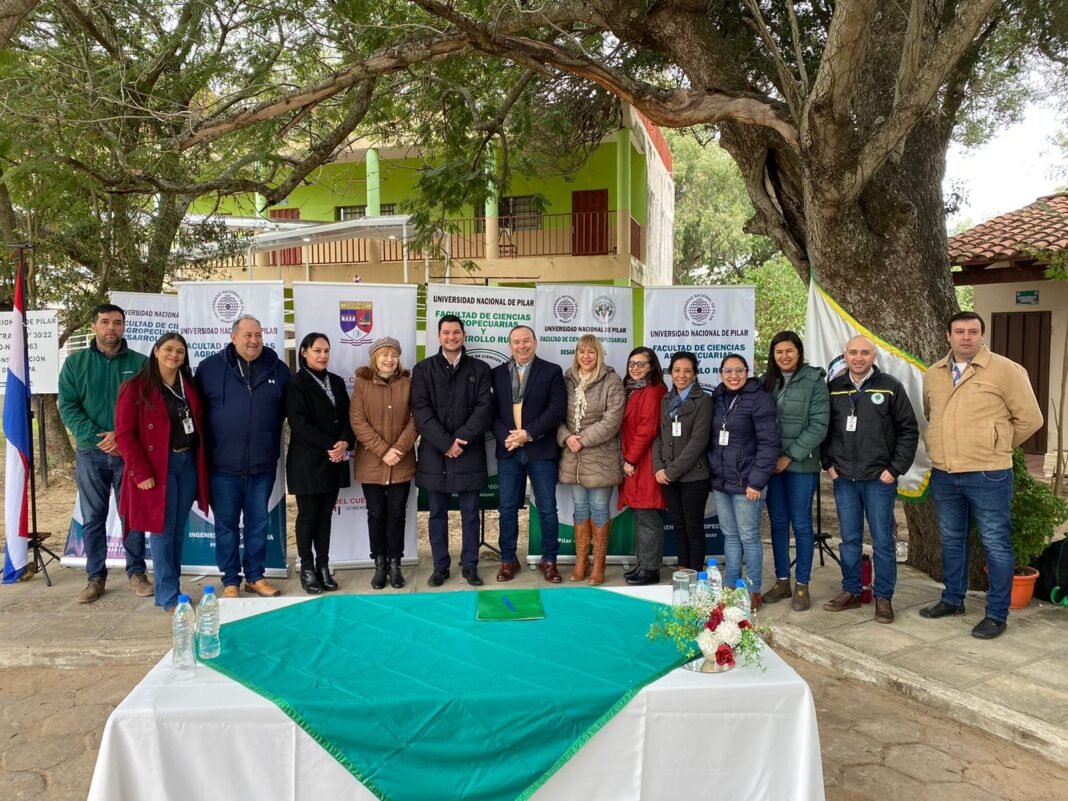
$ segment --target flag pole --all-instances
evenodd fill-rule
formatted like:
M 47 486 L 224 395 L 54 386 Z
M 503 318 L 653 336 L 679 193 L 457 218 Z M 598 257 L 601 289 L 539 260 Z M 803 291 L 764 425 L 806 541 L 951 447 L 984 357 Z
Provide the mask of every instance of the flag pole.
M 23 578 L 27 581 L 35 572 L 42 572 L 49 587 L 54 586 L 47 571 L 47 563 L 59 560 L 59 556 L 42 544 L 50 532 L 39 532 L 37 522 L 37 508 L 35 462 L 32 444 L 32 426 L 34 415 L 32 404 L 32 386 L 29 369 L 29 349 L 28 310 L 24 308 L 22 318 L 23 338 L 23 351 L 21 355 L 26 371 L 27 394 L 25 411 L 28 430 L 31 432 L 30 443 L 27 454 L 29 489 L 29 506 L 30 520 L 28 545 L 33 552 L 32 571 L 27 571 Z M 18 250 L 18 260 L 16 284 L 22 284 L 25 288 L 26 251 L 32 249 L 32 245 L 20 244 L 12 246 Z M 42 437 L 41 453 L 43 461 L 47 459 L 44 449 L 44 441 Z M 49 559 L 45 560 L 42 552 L 48 555 Z M 38 423 L 43 426 L 43 416 Z

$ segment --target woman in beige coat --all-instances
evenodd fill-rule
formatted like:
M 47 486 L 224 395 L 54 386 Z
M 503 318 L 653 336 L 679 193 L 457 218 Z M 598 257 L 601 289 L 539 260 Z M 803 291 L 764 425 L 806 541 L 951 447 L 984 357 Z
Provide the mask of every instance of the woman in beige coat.
M 376 565 L 371 587 L 383 589 L 387 579 L 394 588 L 404 587 L 405 582 L 401 572 L 407 503 L 416 464 L 414 445 L 417 437 L 410 404 L 411 386 L 410 372 L 400 366 L 400 343 L 392 337 L 383 337 L 374 342 L 369 350 L 370 366 L 358 368 L 350 409 L 351 424 L 356 436 L 354 459 L 354 477 L 362 484 L 367 508 L 371 555 Z
M 557 442 L 563 448 L 559 466 L 559 482 L 570 486 L 574 505 L 576 564 L 569 580 L 576 582 L 586 578 L 591 538 L 593 543 L 594 564 L 588 581 L 592 585 L 603 584 L 611 520 L 609 507 L 613 488 L 622 483 L 623 475 L 619 433 L 627 400 L 622 381 L 612 368 L 605 364 L 603 347 L 597 336 L 586 334 L 578 340 L 572 367 L 564 373 L 568 399 L 567 417 L 558 429 Z

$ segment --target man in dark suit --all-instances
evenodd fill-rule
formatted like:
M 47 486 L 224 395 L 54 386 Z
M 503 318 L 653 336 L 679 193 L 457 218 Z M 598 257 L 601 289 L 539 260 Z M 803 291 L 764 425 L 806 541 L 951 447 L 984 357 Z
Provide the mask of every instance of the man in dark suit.
M 518 510 L 523 505 L 527 478 L 531 483 L 541 525 L 542 547 L 538 568 L 548 582 L 557 583 L 561 581 L 556 565 L 558 550 L 558 521 L 556 501 L 557 472 L 559 452 L 556 442 L 557 426 L 566 418 L 567 394 L 560 366 L 536 357 L 537 340 L 534 332 L 529 326 L 519 325 L 509 332 L 509 344 L 513 358 L 492 370 L 496 410 L 493 424 L 496 446 L 500 495 L 499 510 L 499 543 L 502 563 L 497 576 L 497 582 L 511 581 L 521 568 L 516 553 L 518 537 Z
M 416 428 L 420 436 L 415 484 L 429 493 L 429 536 L 435 566 L 427 585 L 439 587 L 450 577 L 448 526 L 449 497 L 454 493 L 458 496 L 462 527 L 461 574 L 473 587 L 483 583 L 477 571 L 479 544 L 479 492 L 486 486 L 488 478 L 485 434 L 491 423 L 493 408 L 490 368 L 485 362 L 467 355 L 464 347 L 465 332 L 462 320 L 454 315 L 445 315 L 438 320 L 439 352 L 417 363 L 412 372 L 411 405 Z

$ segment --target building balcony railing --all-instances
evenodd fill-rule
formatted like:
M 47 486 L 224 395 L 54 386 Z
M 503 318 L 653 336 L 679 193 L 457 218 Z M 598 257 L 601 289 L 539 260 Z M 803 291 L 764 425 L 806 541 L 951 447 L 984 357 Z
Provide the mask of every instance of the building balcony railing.
M 513 217 L 498 217 L 497 258 L 610 255 L 618 251 L 617 211 L 610 210 L 552 214 L 531 213 Z M 489 256 L 485 217 L 447 220 L 446 229 L 448 236 L 441 239 L 441 247 L 454 260 L 483 260 Z M 350 239 L 307 245 L 309 264 L 313 266 L 366 263 L 370 261 L 371 241 L 362 239 Z M 271 254 L 271 265 L 298 266 L 304 264 L 302 248 L 288 248 Z M 629 254 L 643 261 L 643 234 L 641 224 L 629 217 L 630 244 Z M 380 243 L 381 262 L 402 262 L 405 255 L 401 241 L 388 240 Z M 244 266 L 244 257 L 238 256 L 215 265 L 220 267 Z M 425 255 L 421 249 L 410 248 L 408 254 L 409 261 L 422 261 Z M 443 256 L 436 251 L 431 258 L 439 259 Z

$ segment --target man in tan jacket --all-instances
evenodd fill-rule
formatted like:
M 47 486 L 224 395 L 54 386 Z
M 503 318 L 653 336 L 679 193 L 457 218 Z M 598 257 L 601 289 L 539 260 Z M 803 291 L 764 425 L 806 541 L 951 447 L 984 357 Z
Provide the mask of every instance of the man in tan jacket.
M 946 328 L 951 352 L 926 371 L 923 384 L 924 413 L 930 422 L 924 438 L 933 467 L 930 484 L 942 539 L 942 557 L 945 589 L 939 602 L 919 612 L 925 619 L 963 614 L 967 579 L 969 521 L 974 515 L 987 559 L 989 585 L 984 618 L 971 630 L 974 638 L 993 639 L 1005 631 L 1015 562 L 1011 542 L 1010 514 L 1013 494 L 1012 451 L 1042 426 L 1043 417 L 1026 371 L 1017 363 L 991 352 L 984 343 L 985 323 L 975 312 L 961 312 L 951 317 Z

